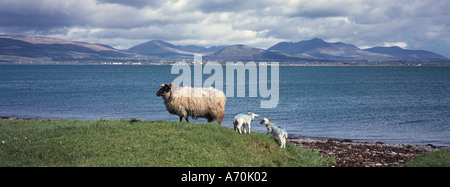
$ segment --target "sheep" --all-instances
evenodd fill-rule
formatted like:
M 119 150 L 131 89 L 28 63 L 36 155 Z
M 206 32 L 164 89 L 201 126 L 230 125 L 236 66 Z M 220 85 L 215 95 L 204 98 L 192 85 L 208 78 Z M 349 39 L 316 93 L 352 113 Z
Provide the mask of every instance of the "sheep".
M 249 112 L 245 113 L 237 113 L 234 118 L 233 125 L 234 123 L 234 130 L 242 135 L 241 126 L 243 126 L 244 134 L 246 134 L 246 127 L 248 130 L 249 135 L 251 130 L 251 126 L 250 125 L 252 121 L 253 123 L 254 118 L 259 116 L 259 115 Z
M 186 86 L 184 87 L 180 87 L 173 83 L 169 84 L 162 84 L 160 90 L 155 94 L 163 98 L 166 108 L 170 114 L 174 114 L 180 116 L 180 123 L 184 117 L 189 124 L 188 116 L 190 116 L 194 119 L 200 118 L 205 118 L 210 122 L 216 120 L 220 126 L 224 116 L 226 100 L 225 94 L 221 91 L 213 88 L 194 88 Z
M 273 138 L 278 142 L 279 139 L 280 143 L 280 148 L 285 148 L 286 146 L 286 139 L 288 138 L 288 134 L 287 133 L 284 129 L 279 126 L 277 126 L 269 121 L 267 118 L 264 118 L 260 123 L 260 124 L 264 124 L 267 128 L 268 131 L 267 134 L 272 134 Z

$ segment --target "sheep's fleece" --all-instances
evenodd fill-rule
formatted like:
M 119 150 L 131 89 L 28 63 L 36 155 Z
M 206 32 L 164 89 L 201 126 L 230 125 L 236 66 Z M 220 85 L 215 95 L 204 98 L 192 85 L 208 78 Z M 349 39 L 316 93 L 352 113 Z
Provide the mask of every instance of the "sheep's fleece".
M 180 87 L 173 83 L 169 84 L 162 84 L 160 89 L 157 93 L 157 96 L 162 96 L 165 106 L 169 113 L 174 114 L 180 116 L 180 122 L 184 117 L 189 123 L 188 118 L 189 116 L 195 119 L 199 118 L 199 117 L 208 119 L 208 122 L 212 122 L 213 120 L 217 120 L 220 125 L 224 117 L 225 108 L 226 100 L 225 94 L 221 91 L 213 88 L 204 88 Z

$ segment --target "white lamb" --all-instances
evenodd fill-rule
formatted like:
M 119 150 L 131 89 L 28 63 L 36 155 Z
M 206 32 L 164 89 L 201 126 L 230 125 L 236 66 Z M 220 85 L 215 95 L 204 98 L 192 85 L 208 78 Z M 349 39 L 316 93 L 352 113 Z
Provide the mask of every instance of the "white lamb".
M 282 128 L 272 123 L 266 118 L 264 118 L 260 123 L 260 124 L 264 124 L 267 128 L 268 131 L 267 134 L 272 134 L 273 138 L 278 142 L 279 139 L 280 145 L 281 143 L 280 148 L 285 148 L 286 146 L 286 141 L 288 137 L 288 135 L 286 131 Z
M 237 113 L 234 118 L 233 125 L 234 123 L 234 130 L 242 135 L 241 126 L 243 126 L 244 134 L 246 134 L 246 127 L 248 130 L 249 135 L 251 130 L 251 122 L 253 122 L 254 118 L 259 116 L 259 115 L 249 112 L 245 113 Z

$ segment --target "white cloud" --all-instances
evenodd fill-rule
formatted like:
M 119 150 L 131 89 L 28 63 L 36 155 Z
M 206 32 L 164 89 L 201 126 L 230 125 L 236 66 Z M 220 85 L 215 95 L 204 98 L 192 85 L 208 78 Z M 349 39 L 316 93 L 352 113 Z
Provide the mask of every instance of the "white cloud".
M 392 47 L 396 46 L 401 48 L 405 48 L 407 47 L 407 43 L 405 42 L 384 42 L 384 47 Z

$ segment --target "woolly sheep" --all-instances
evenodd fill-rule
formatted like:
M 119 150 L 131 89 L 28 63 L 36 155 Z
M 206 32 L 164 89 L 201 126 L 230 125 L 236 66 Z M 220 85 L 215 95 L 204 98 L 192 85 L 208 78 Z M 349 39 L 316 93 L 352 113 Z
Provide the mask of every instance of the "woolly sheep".
M 286 131 L 282 128 L 272 123 L 266 118 L 264 118 L 260 123 L 260 124 L 264 124 L 267 128 L 268 131 L 267 134 L 272 134 L 273 138 L 277 141 L 279 140 L 281 145 L 280 144 L 280 148 L 285 148 L 286 146 L 286 140 L 288 137 L 288 135 Z
M 241 126 L 243 126 L 244 134 L 246 134 L 246 127 L 248 130 L 249 135 L 251 130 L 251 126 L 250 125 L 252 121 L 253 123 L 254 118 L 259 116 L 259 115 L 249 112 L 245 113 L 237 113 L 234 118 L 233 125 L 234 123 L 234 130 L 242 135 Z
M 170 114 L 174 114 L 180 116 L 180 122 L 184 117 L 188 123 L 189 122 L 188 118 L 189 116 L 195 119 L 199 118 L 199 117 L 208 119 L 208 122 L 212 122 L 213 120 L 217 120 L 219 125 L 220 125 L 224 117 L 225 108 L 226 100 L 225 94 L 221 91 L 213 88 L 204 88 L 180 87 L 173 83 L 169 84 L 162 84 L 160 90 L 155 94 L 158 96 L 162 96 L 166 108 Z

